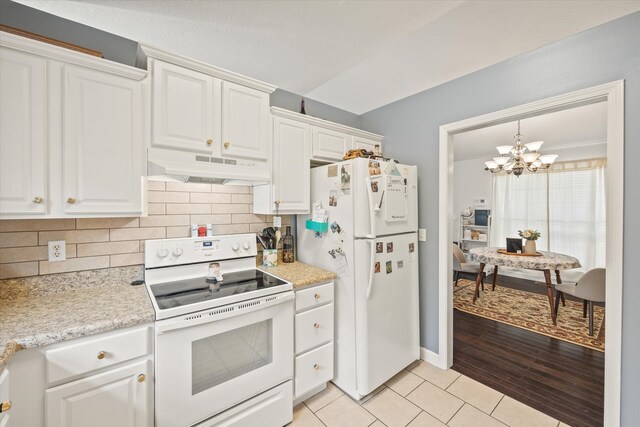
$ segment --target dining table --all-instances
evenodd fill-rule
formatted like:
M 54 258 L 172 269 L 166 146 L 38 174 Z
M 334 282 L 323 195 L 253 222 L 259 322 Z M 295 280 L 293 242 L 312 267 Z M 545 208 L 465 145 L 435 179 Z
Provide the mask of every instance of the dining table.
M 560 273 L 561 270 L 567 270 L 581 267 L 579 260 L 572 256 L 559 253 L 543 251 L 539 251 L 535 254 L 507 253 L 504 248 L 494 247 L 481 247 L 470 249 L 467 256 L 469 261 L 480 263 L 476 280 L 476 284 L 473 299 L 474 304 L 479 296 L 480 286 L 483 277 L 485 266 L 489 265 L 493 265 L 494 269 L 492 281 L 492 290 L 495 290 L 497 276 L 499 267 L 507 267 L 534 270 L 543 272 L 547 289 L 551 318 L 554 325 L 556 325 L 556 314 L 554 308 L 554 286 L 551 280 L 551 271 L 555 272 L 557 284 L 562 283 Z M 563 306 L 565 304 L 564 295 L 562 295 Z

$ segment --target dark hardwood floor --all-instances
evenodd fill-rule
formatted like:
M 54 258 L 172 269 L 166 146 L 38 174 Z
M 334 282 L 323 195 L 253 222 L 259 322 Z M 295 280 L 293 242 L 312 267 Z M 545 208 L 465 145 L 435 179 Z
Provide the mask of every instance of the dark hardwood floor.
M 593 350 L 466 313 L 454 309 L 454 360 L 453 369 L 488 386 L 574 427 L 603 426 L 604 389 L 604 353 Z M 532 292 L 539 290 L 544 294 L 544 288 L 523 280 L 499 276 L 497 285 L 523 289 Z M 485 283 L 491 283 L 490 275 Z

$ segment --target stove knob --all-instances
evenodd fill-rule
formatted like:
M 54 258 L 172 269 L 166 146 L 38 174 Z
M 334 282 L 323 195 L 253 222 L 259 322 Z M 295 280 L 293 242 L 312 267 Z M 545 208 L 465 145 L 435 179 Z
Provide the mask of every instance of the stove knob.
M 179 247 L 175 247 L 172 251 L 172 255 L 177 258 L 183 254 L 183 249 Z
M 236 243 L 238 242 L 234 243 L 232 247 L 233 251 L 238 251 L 240 247 L 238 243 Z
M 168 249 L 164 248 L 158 248 L 156 251 L 156 253 L 157 257 L 162 259 L 167 257 L 169 253 Z
M 250 249 L 250 245 L 249 242 L 244 242 L 243 247 L 245 250 L 249 250 Z

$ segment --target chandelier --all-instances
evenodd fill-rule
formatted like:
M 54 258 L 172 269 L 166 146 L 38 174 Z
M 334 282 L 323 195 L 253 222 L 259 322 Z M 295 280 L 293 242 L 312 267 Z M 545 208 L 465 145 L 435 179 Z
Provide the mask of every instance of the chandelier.
M 558 156 L 554 154 L 541 155 L 538 152 L 544 141 L 531 142 L 523 145 L 521 141 L 523 136 L 520 132 L 520 120 L 518 120 L 518 129 L 517 133 L 514 137 L 516 141 L 516 146 L 505 145 L 496 147 L 500 155 L 492 160 L 485 162 L 485 170 L 494 173 L 506 172 L 508 174 L 512 173 L 518 177 L 526 170 L 530 172 L 536 172 L 541 168 L 548 169 Z

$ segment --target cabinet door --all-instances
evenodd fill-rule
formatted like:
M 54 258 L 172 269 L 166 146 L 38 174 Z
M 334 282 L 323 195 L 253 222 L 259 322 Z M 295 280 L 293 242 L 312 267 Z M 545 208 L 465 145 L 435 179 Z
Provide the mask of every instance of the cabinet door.
M 109 371 L 46 390 L 45 395 L 47 427 L 110 427 L 114 426 L 123 427 L 149 427 L 150 415 L 149 394 L 153 388 L 149 385 L 149 361 L 144 361 Z
M 354 148 L 357 149 L 364 149 L 368 151 L 373 151 L 375 147 L 375 145 L 379 145 L 380 146 L 380 150 L 382 150 L 382 145 L 380 142 L 359 137 L 354 137 L 353 142 L 354 140 Z
M 352 149 L 352 136 L 339 132 L 327 129 L 317 127 L 313 127 L 313 132 L 312 155 L 313 159 L 333 161 L 341 161 L 346 151 Z
M 9 369 L 0 369 L 0 405 L 6 402 L 11 402 L 9 394 Z M 9 419 L 11 416 L 10 408 L 9 411 L 0 413 L 0 427 L 9 427 Z
M 47 172 L 45 152 L 45 143 L 46 63 L 44 59 L 2 47 L 0 54 L 0 214 L 42 214 L 46 212 L 47 199 L 45 177 Z
M 214 77 L 185 68 L 155 60 L 153 64 L 152 138 L 151 145 L 155 146 L 180 150 L 202 152 L 208 153 L 212 151 L 214 139 L 213 128 L 215 108 L 214 103 Z
M 263 160 L 267 161 L 268 153 L 268 136 L 269 127 L 268 120 L 269 116 L 268 111 L 269 105 L 268 94 L 230 82 L 222 82 L 223 95 L 222 122 L 222 137 L 223 143 L 222 154 L 226 157 L 236 157 Z
M 310 155 L 311 133 L 309 125 L 284 118 L 274 117 L 274 149 L 273 180 L 275 201 L 279 203 L 279 210 L 285 212 L 308 213 L 310 209 Z
M 141 82 L 97 71 L 74 67 L 65 67 L 64 78 L 64 93 L 63 170 L 63 200 L 65 214 L 138 214 L 142 212 L 141 197 L 142 155 L 142 114 Z

